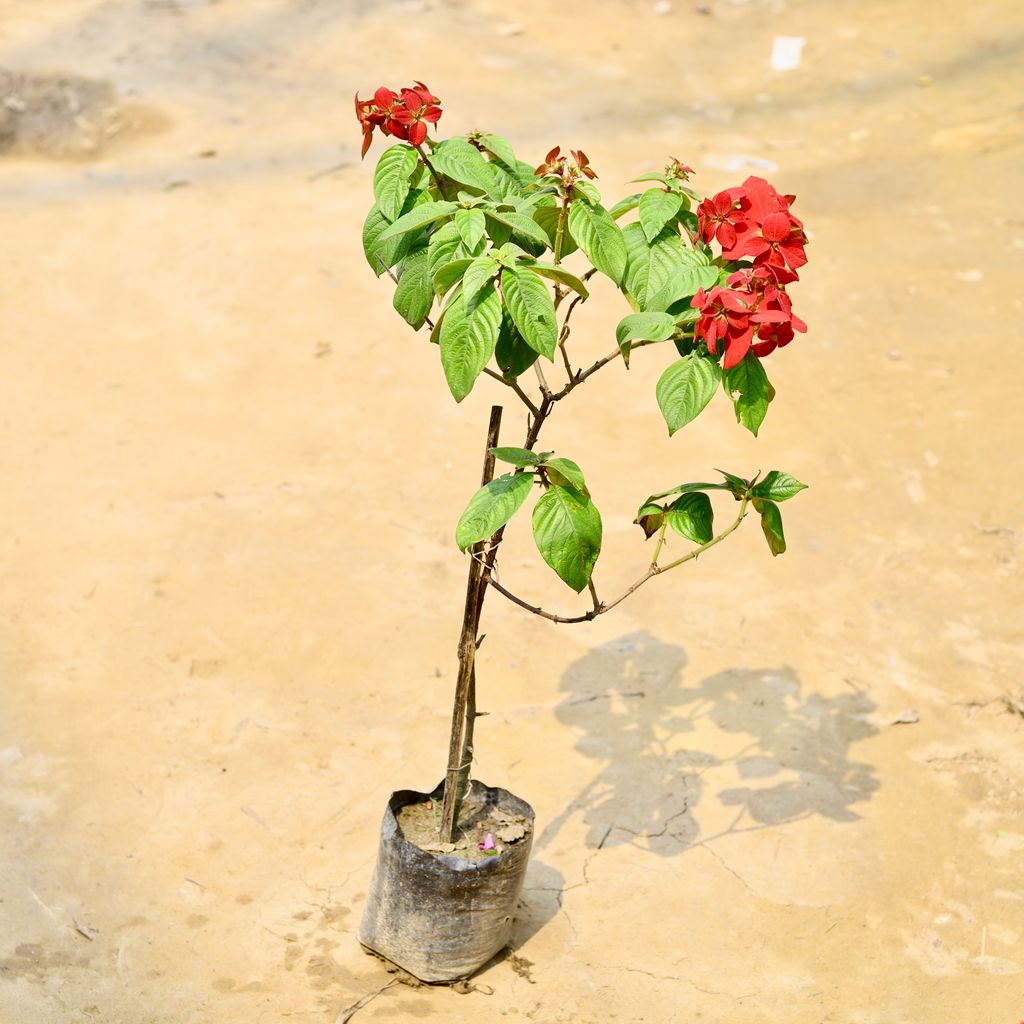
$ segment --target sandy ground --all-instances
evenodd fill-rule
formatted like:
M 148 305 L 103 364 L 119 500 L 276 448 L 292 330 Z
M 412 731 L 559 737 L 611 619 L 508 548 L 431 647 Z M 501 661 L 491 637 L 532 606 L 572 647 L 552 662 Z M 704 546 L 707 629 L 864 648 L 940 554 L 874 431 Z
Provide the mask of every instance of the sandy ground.
M 479 777 L 514 789 L 537 808 L 538 837 L 512 957 L 483 971 L 478 992 L 392 987 L 354 1020 L 601 1022 L 1013 1024 L 1024 1015 L 1024 720 L 1001 699 L 1021 690 L 1021 348 L 1023 9 L 1019 3 L 719 0 L 657 14 L 652 3 L 430 2 L 389 6 L 322 0 L 2 0 L 0 66 L 105 78 L 132 109 L 122 136 L 88 163 L 11 155 L 0 163 L 0 346 L 0 1021 L 4 1024 L 215 1024 L 336 1021 L 340 1010 L 389 980 L 354 940 L 389 790 L 435 785 L 442 771 L 465 565 L 450 536 L 479 471 L 476 454 L 497 385 L 487 381 L 460 407 L 449 400 L 433 350 L 404 327 L 362 259 L 359 236 L 372 167 L 359 164 L 351 93 L 422 77 L 447 103 L 443 129 L 499 128 L 530 158 L 558 143 L 586 148 L 607 196 L 627 194 L 623 181 L 674 154 L 697 168 L 696 186 L 710 192 L 760 170 L 797 200 L 814 242 L 795 301 L 811 332 L 767 363 L 780 395 L 757 441 L 736 426 L 724 401 L 669 442 L 652 396 L 664 360 L 655 348 L 599 375 L 549 424 L 548 445 L 583 462 L 607 527 L 597 579 L 608 592 L 634 577 L 646 554 L 631 515 L 646 493 L 711 471 L 785 468 L 813 486 L 786 507 L 790 552 L 773 561 L 754 522 L 684 574 L 655 581 L 616 614 L 568 631 L 490 598 L 480 665 Z M 505 583 L 556 608 L 576 608 L 519 530 L 503 557 Z M 581 363 L 605 353 L 623 304 L 604 292 L 583 308 L 574 337 Z M 774 73 L 768 61 L 774 34 L 807 38 L 800 69 Z M 505 441 L 516 444 L 521 428 L 510 404 Z

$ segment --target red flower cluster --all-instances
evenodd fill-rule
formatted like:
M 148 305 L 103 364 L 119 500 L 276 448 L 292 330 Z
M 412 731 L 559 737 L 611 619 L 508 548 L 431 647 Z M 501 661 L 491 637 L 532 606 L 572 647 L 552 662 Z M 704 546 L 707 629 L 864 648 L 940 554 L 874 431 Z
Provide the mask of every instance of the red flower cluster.
M 785 291 L 785 285 L 799 279 L 796 270 L 808 261 L 804 249 L 807 242 L 802 223 L 789 212 L 795 196 L 779 194 L 767 181 L 751 176 L 741 186 L 725 190 L 702 202 L 697 209 L 699 237 L 706 243 L 717 240 L 727 261 L 751 256 L 754 265 L 730 275 L 725 286 L 699 290 L 691 304 L 701 312 L 694 335 L 704 340 L 711 354 L 717 354 L 719 342 L 723 343 L 723 369 L 729 369 L 741 362 L 749 350 L 759 358 L 791 342 L 795 331 L 806 332 L 806 324 L 792 313 L 792 303 Z
M 807 242 L 802 223 L 789 212 L 795 196 L 781 195 L 764 179 L 750 176 L 741 186 L 728 189 L 701 203 L 697 210 L 699 235 L 706 244 L 716 239 L 722 248 L 722 256 L 729 261 L 752 256 L 755 266 L 769 266 L 779 284 L 785 284 L 797 279 L 796 269 L 808 262 L 804 249 Z
M 382 86 L 377 89 L 372 100 L 362 101 L 356 92 L 355 99 L 355 113 L 364 133 L 361 154 L 364 158 L 371 144 L 374 127 L 380 128 L 382 134 L 406 141 L 417 147 L 423 143 L 427 135 L 428 123 L 435 124 L 441 116 L 440 100 L 430 92 L 422 82 L 416 82 L 415 87 L 403 88 L 398 94 Z
M 795 331 L 806 332 L 806 324 L 793 314 L 791 301 L 770 267 L 763 265 L 738 271 L 728 278 L 726 287 L 714 287 L 709 293 L 700 288 L 691 303 L 701 314 L 695 329 L 695 336 L 703 339 L 712 354 L 717 354 L 719 341 L 723 344 L 723 369 L 729 369 L 740 363 L 749 351 L 760 358 L 789 343 L 793 338 Z

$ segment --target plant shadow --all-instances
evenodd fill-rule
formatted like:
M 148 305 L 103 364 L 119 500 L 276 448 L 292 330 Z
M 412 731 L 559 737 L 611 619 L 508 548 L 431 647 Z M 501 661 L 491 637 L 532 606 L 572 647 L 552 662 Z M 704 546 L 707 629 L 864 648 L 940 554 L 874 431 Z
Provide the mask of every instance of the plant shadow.
M 719 673 L 691 686 L 684 681 L 685 650 L 638 631 L 590 651 L 564 673 L 560 688 L 568 694 L 555 710 L 559 720 L 580 734 L 576 749 L 601 763 L 601 769 L 539 836 L 535 847 L 542 851 L 577 813 L 587 826 L 586 845 L 593 849 L 631 843 L 666 857 L 727 834 L 764 829 L 818 815 L 841 823 L 859 819 L 853 805 L 869 800 L 879 785 L 871 765 L 851 759 L 850 746 L 878 732 L 867 720 L 875 705 L 860 689 L 829 698 L 816 693 L 805 694 L 792 668 L 735 669 Z M 721 807 L 737 808 L 730 825 L 704 836 L 696 811 L 711 793 L 705 775 L 710 771 L 719 776 L 726 771 L 737 784 L 713 791 Z M 736 739 L 737 749 L 725 756 L 686 746 L 687 734 L 706 734 L 709 727 Z

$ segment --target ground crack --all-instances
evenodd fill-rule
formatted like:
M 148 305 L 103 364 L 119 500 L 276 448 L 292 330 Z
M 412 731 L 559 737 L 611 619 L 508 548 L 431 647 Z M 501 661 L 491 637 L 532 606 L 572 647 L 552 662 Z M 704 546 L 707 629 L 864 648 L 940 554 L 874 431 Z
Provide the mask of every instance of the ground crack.
M 716 859 L 721 865 L 724 868 L 740 882 L 748 892 L 755 896 L 760 896 L 740 874 L 733 869 L 714 849 L 707 845 L 698 844 Z

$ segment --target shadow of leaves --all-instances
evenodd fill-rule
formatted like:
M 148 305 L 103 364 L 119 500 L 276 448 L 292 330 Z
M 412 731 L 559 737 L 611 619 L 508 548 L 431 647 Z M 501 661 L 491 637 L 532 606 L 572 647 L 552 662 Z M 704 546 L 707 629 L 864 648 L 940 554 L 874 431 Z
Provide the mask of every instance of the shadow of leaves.
M 600 763 L 599 771 L 542 833 L 535 845 L 542 850 L 577 813 L 587 825 L 586 845 L 593 849 L 633 842 L 665 857 L 729 833 L 772 827 L 817 815 L 842 823 L 858 819 L 854 806 L 871 798 L 879 784 L 869 764 L 851 758 L 851 746 L 878 731 L 866 720 L 875 705 L 863 690 L 830 697 L 805 692 L 795 672 L 791 668 L 731 669 L 689 686 L 685 681 L 686 653 L 641 631 L 591 650 L 565 672 L 560 688 L 568 694 L 556 709 L 557 718 L 578 733 L 577 750 Z M 709 795 L 709 777 L 719 786 L 711 791 L 721 806 L 737 808 L 730 826 L 712 835 L 703 835 L 697 812 Z M 724 737 L 735 737 L 736 749 L 723 756 Z M 726 735 L 708 743 L 709 731 Z

